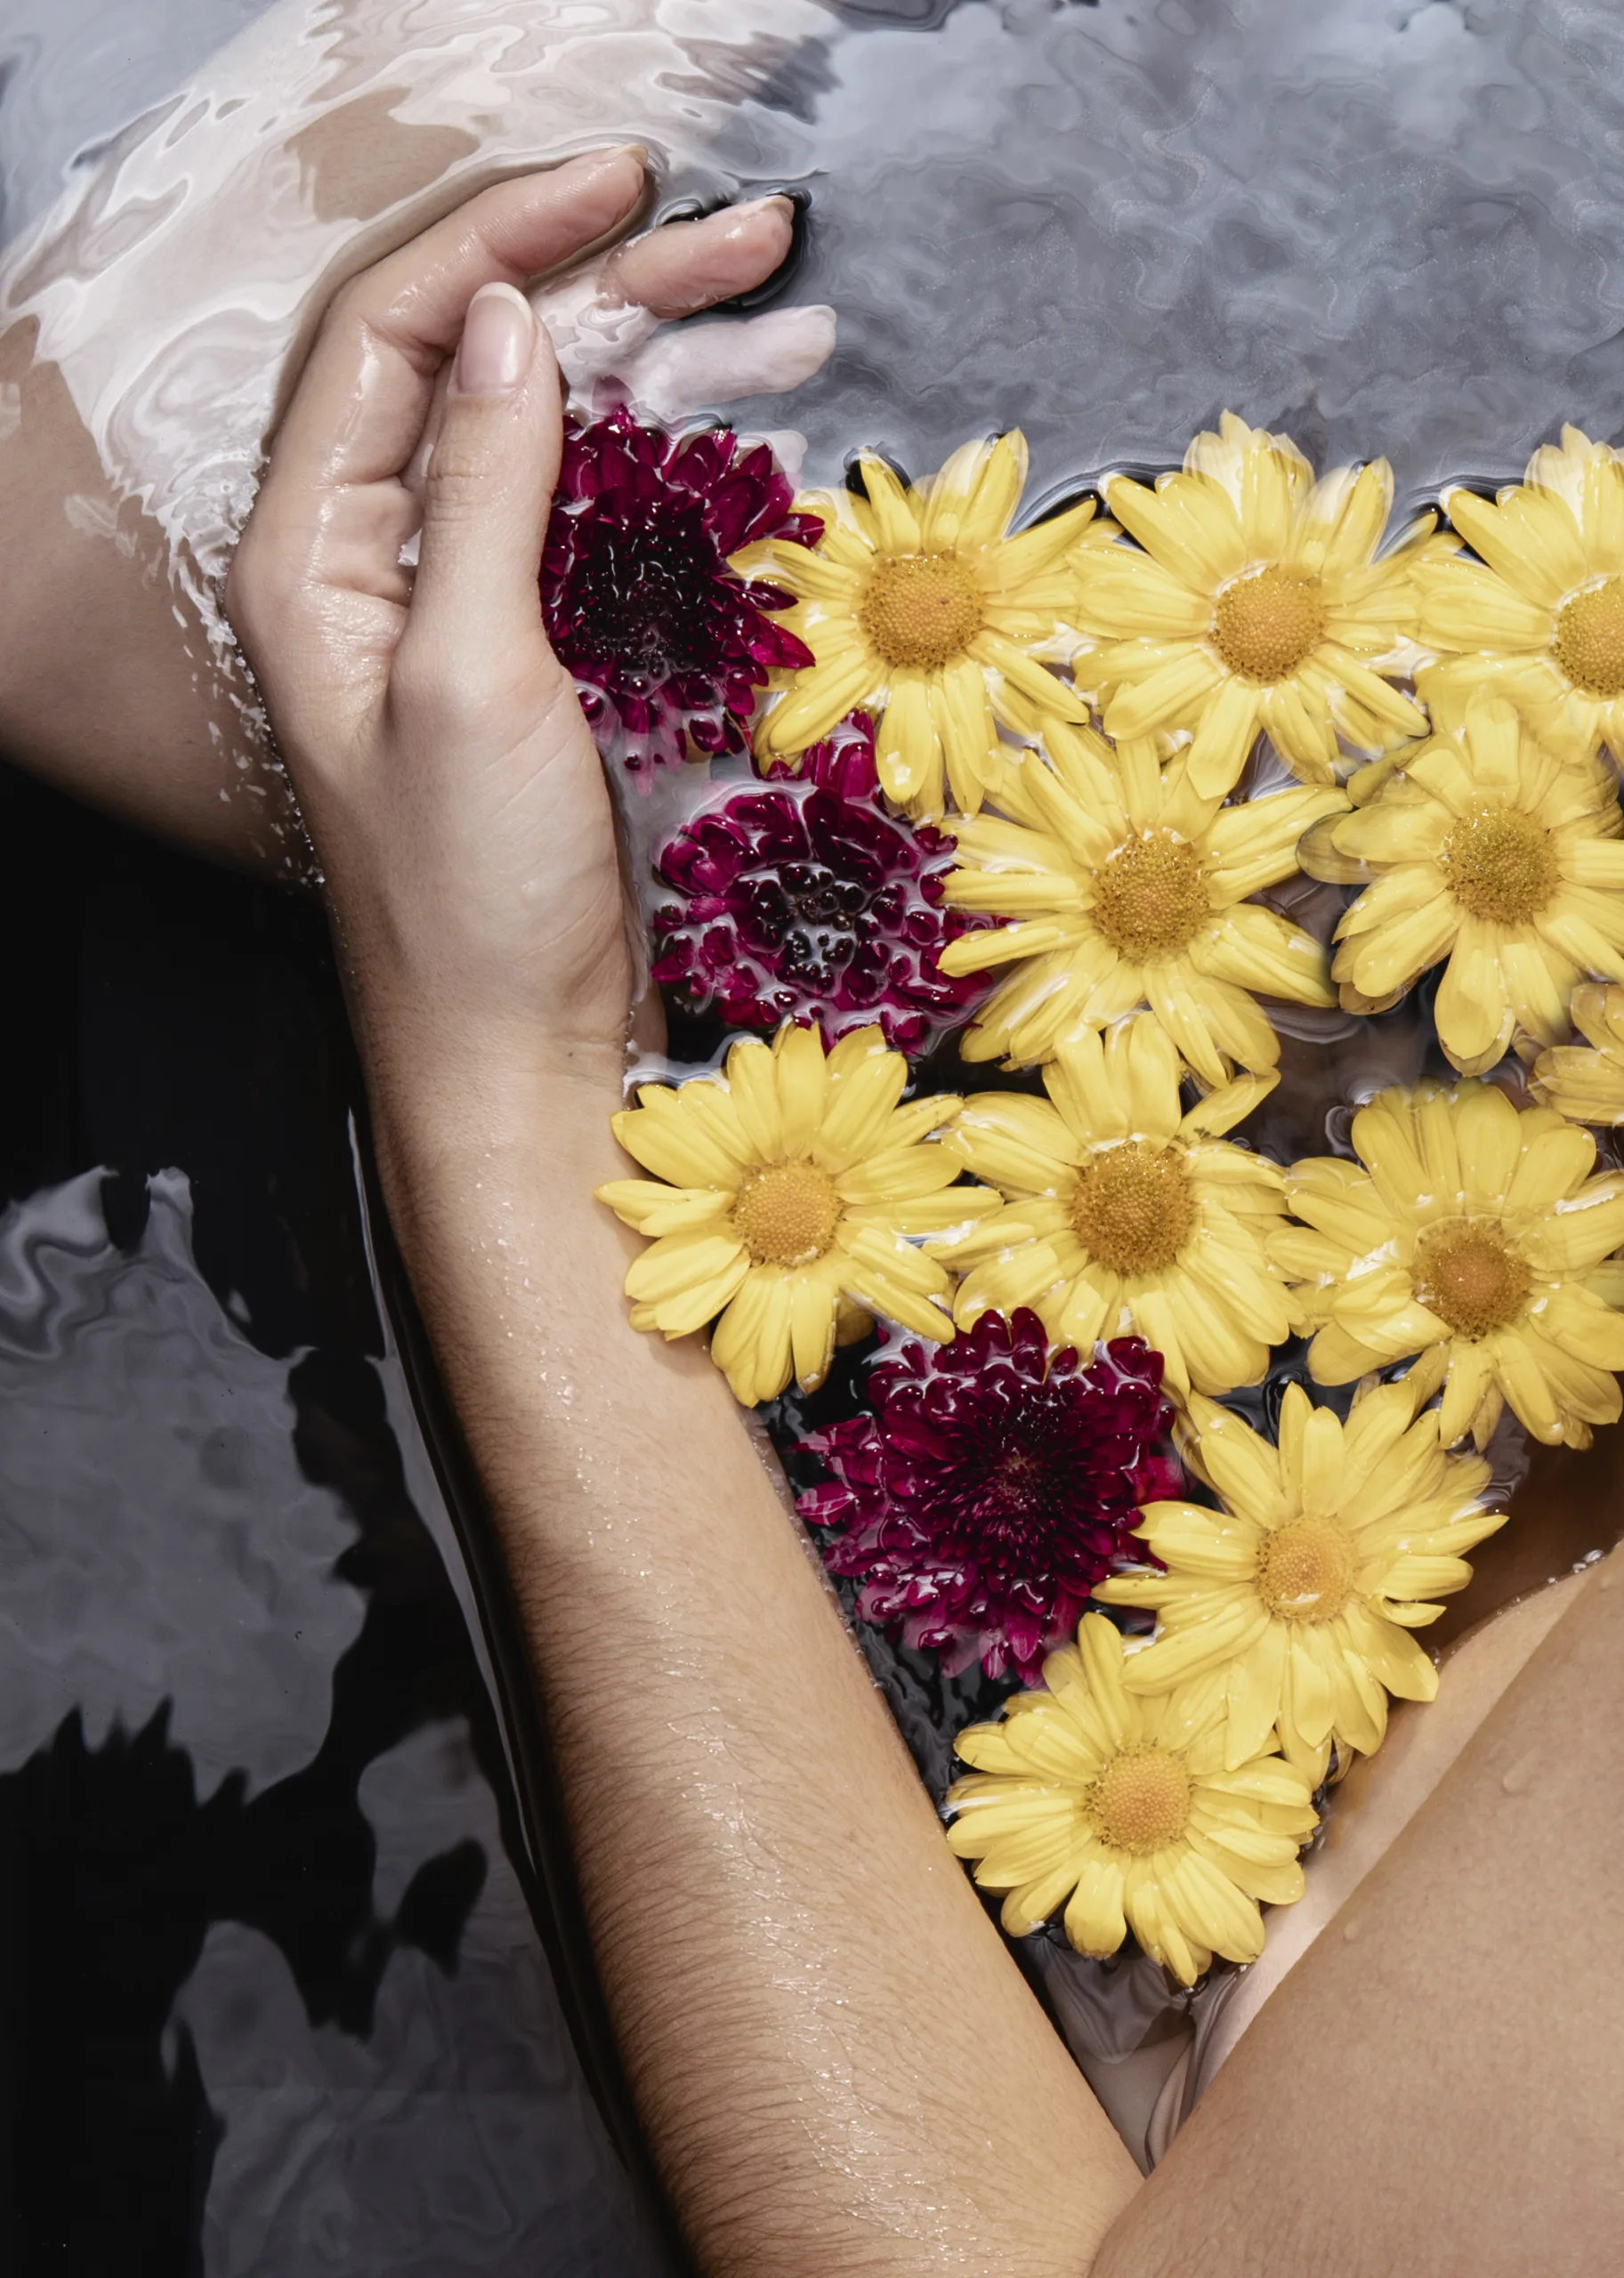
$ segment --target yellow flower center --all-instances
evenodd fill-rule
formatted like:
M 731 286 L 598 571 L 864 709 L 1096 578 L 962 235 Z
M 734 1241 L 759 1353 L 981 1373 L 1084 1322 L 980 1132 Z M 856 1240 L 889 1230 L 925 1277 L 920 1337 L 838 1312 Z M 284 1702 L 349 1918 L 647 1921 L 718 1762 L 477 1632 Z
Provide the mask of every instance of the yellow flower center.
M 1451 894 L 1467 913 L 1502 925 L 1527 924 L 1547 906 L 1561 882 L 1557 861 L 1547 831 L 1533 818 L 1511 809 L 1485 809 L 1458 822 L 1446 838 L 1439 857 Z
M 1319 577 L 1280 563 L 1242 572 L 1222 588 L 1217 596 L 1209 636 L 1228 670 L 1253 684 L 1267 684 L 1290 678 L 1326 634 L 1329 612 Z
M 1345 1531 L 1335 1523 L 1320 1517 L 1294 1521 L 1270 1531 L 1259 1553 L 1256 1580 L 1258 1592 L 1273 1615 L 1289 1621 L 1324 1623 L 1341 1613 L 1353 1592 L 1355 1569 L 1354 1548 Z
M 843 1208 L 831 1179 L 810 1160 L 804 1159 L 747 1168 L 742 1175 L 731 1215 L 732 1226 L 755 1264 L 788 1266 L 809 1264 L 826 1253 L 833 1240 Z
M 1099 1839 L 1111 1847 L 1138 1856 L 1148 1855 L 1178 1840 L 1186 1832 L 1192 1806 L 1192 1783 L 1184 1765 L 1176 1756 L 1153 1746 L 1124 1749 L 1108 1765 L 1087 1794 L 1085 1807 Z
M 1194 844 L 1165 828 L 1146 832 L 1114 851 L 1095 876 L 1094 921 L 1101 934 L 1119 953 L 1138 964 L 1169 957 L 1185 946 L 1212 915 L 1200 852 Z
M 1455 1335 L 1475 1339 L 1507 1326 L 1519 1315 L 1532 1283 L 1530 1267 L 1497 1227 L 1467 1221 L 1457 1221 L 1429 1229 L 1420 1239 L 1411 1272 L 1416 1293 L 1421 1304 L 1444 1321 Z
M 1156 1272 L 1173 1264 L 1194 1226 L 1197 1208 L 1188 1175 L 1177 1151 L 1132 1140 L 1098 1150 L 1079 1172 L 1070 1204 L 1075 1234 L 1091 1257 L 1119 1274 L 1133 1275 Z
M 1570 598 L 1557 612 L 1553 646 L 1555 661 L 1571 683 L 1593 696 L 1611 699 L 1624 694 L 1624 579 L 1614 575 Z
M 972 571 L 952 553 L 880 556 L 872 570 L 859 612 L 859 621 L 870 643 L 890 667 L 926 669 L 941 666 L 963 652 L 983 623 L 982 595 Z

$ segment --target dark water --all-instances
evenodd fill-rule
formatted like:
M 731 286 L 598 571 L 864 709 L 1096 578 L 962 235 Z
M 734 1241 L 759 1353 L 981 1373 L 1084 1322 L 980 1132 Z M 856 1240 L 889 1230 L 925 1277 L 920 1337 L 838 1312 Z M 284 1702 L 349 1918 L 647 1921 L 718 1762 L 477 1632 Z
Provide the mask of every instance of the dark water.
M 351 1140 L 354 1076 L 319 925 L 309 909 L 159 853 L 11 778 L 0 778 L 0 942 L 6 1011 L 0 1232 L 0 2272 L 222 2278 L 558 2273 L 636 2278 L 672 2270 L 606 2041 L 522 1688 L 452 1447 L 413 1419 L 432 1396 L 392 1348 L 375 1294 Z M 812 215 L 792 292 L 838 306 L 842 346 L 818 382 L 744 416 L 804 428 L 820 477 L 867 441 L 925 473 L 967 432 L 1021 423 L 1049 495 L 1109 464 L 1166 464 L 1225 403 L 1332 457 L 1386 451 L 1412 494 L 1450 474 L 1506 477 L 1568 416 L 1606 435 L 1624 427 L 1624 12 L 1562 0 L 841 0 L 824 42 L 741 72 L 739 142 L 673 194 L 722 194 L 739 177 L 800 184 Z M 257 0 L 28 0 L 0 28 L 1 230 L 40 211 L 72 152 L 110 133 L 257 11 Z M 876 1645 L 877 1666 L 928 1771 L 945 1772 L 944 1733 L 977 1708 Z M 1540 1458 L 1554 1507 L 1578 1507 L 1570 1458 Z
M 353 1078 L 339 1002 L 316 913 L 165 855 L 8 777 L 0 778 L 0 968 L 7 978 L 7 1086 L 0 1136 L 8 1208 L 0 1223 L 0 2270 L 148 2278 L 547 2273 L 651 2278 L 674 2269 L 648 2206 L 570 1902 L 549 1797 L 533 1784 L 545 1740 L 499 1711 L 506 1642 L 475 1614 L 475 1588 L 372 1292 L 348 1126 Z

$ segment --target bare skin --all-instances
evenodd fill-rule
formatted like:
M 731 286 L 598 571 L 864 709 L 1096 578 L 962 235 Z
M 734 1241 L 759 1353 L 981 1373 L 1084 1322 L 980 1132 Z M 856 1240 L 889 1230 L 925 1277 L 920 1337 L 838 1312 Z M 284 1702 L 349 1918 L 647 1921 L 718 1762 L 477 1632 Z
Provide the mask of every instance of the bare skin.
M 0 436 L 0 528 L 26 535 L 25 569 L 9 579 L 0 625 L 0 752 L 78 798 L 208 858 L 297 884 L 308 872 L 308 853 L 287 778 L 273 754 L 255 692 L 234 650 L 214 637 L 185 588 L 171 578 L 169 541 L 158 524 L 111 483 L 56 366 L 36 357 L 36 324 L 26 318 L 0 334 L 0 389 L 18 387 L 20 419 Z M 602 296 L 660 320 L 678 319 L 754 289 L 780 266 L 789 250 L 793 208 L 777 198 L 649 231 L 615 247 L 598 278 Z M 369 232 L 358 229 L 351 267 L 359 268 L 385 243 L 408 238 L 445 199 L 431 184 L 401 183 L 399 124 L 340 116 L 328 121 L 314 194 L 332 198 L 335 168 L 358 220 L 411 188 L 416 193 Z M 563 262 L 545 264 L 566 283 L 594 249 L 634 228 L 648 202 L 641 173 L 592 211 L 596 228 Z M 345 279 L 343 267 L 322 280 L 283 378 L 290 394 L 325 304 Z
M 536 620 L 534 579 L 558 445 L 557 386 L 547 343 L 510 295 L 475 292 L 523 270 L 542 222 L 513 187 L 341 298 L 288 416 L 233 578 L 230 607 L 259 674 L 330 885 L 392 1215 L 501 1526 L 560 1759 L 594 1939 L 645 2121 L 702 2267 L 712 2273 L 1156 2278 L 1188 2274 L 1593 2271 L 1610 2267 L 1620 2217 L 1610 2153 L 1620 2123 L 1618 1944 L 1624 1599 L 1611 1560 L 1588 1581 L 1402 1828 L 1267 2006 L 1148 2186 L 1062 2051 L 955 1863 L 770 1476 L 702 1352 L 634 1336 L 620 1307 L 626 1238 L 587 1199 L 594 1181 L 622 1170 L 605 1128 L 619 1093 L 630 975 L 609 805 L 586 726 Z M 407 481 L 441 367 L 464 340 L 422 498 L 422 562 L 414 583 L 397 564 L 420 503 Z

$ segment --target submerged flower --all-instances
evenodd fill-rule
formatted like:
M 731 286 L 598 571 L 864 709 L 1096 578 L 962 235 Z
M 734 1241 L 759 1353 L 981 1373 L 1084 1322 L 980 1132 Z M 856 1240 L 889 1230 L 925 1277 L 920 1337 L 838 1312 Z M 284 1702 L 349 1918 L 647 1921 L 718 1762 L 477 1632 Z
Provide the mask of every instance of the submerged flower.
M 714 997 L 729 1024 L 774 1029 L 786 1015 L 817 1021 L 827 1037 L 877 1019 L 890 1045 L 917 1050 L 932 1025 L 961 1018 L 986 987 L 978 978 L 949 977 L 938 965 L 941 950 L 967 923 L 940 908 L 952 843 L 928 826 L 911 827 L 888 817 L 876 798 L 872 739 L 865 731 L 844 736 L 811 755 L 810 787 L 755 787 L 690 819 L 658 853 L 657 874 L 679 899 L 658 908 L 651 922 L 657 952 L 652 978 L 699 997 Z
M 966 1275 L 955 1304 L 960 1327 L 970 1327 L 983 1311 L 1032 1306 L 1055 1342 L 1087 1351 L 1097 1339 L 1135 1335 L 1163 1354 L 1167 1385 L 1181 1399 L 1192 1386 L 1214 1393 L 1262 1379 L 1272 1347 L 1289 1335 L 1285 1288 L 1269 1264 L 1264 1238 L 1283 1211 L 1282 1175 L 1277 1165 L 1216 1136 L 1237 1124 L 1273 1086 L 1273 1077 L 1242 1077 L 1182 1113 L 1179 1057 L 1164 1028 L 1143 1014 L 1102 1035 L 1089 1030 L 1064 1041 L 1043 1073 L 1047 1102 L 1009 1092 L 974 1095 L 963 1103 L 945 1143 L 1005 1198 L 1006 1206 L 939 1247 Z
M 723 1076 L 639 1088 L 639 1106 L 612 1118 L 616 1138 L 655 1177 L 611 1181 L 595 1191 L 624 1222 L 652 1238 L 625 1277 L 634 1326 L 675 1337 L 698 1331 L 719 1314 L 710 1350 L 745 1405 L 777 1396 L 794 1377 L 808 1390 L 824 1379 L 836 1343 L 864 1334 L 877 1313 L 933 1339 L 951 1337 L 948 1278 L 939 1262 L 913 1245 L 918 1237 L 965 1225 L 997 1205 L 992 1194 L 952 1184 L 963 1167 L 957 1155 L 928 1139 L 957 1102 L 930 1096 L 900 1107 L 909 1066 L 873 1027 L 846 1034 L 827 1054 L 817 1031 L 786 1024 L 772 1043 L 742 1040 L 729 1050 Z
M 1333 973 L 1356 1010 L 1387 1005 L 1439 960 L 1448 958 L 1434 1007 L 1437 1032 L 1448 1058 L 1466 1075 L 1483 1074 L 1505 1054 L 1519 1029 L 1543 1046 L 1568 1034 L 1570 992 L 1586 969 L 1624 981 L 1624 827 L 1612 774 L 1590 755 L 1559 756 L 1525 734 L 1509 704 L 1478 699 L 1460 723 L 1419 747 L 1356 812 L 1321 825 L 1303 858 L 1307 868 L 1340 879 L 1374 878 L 1340 921 Z
M 764 612 L 787 610 L 789 594 L 734 573 L 729 557 L 774 538 L 793 553 L 816 538 L 817 519 L 794 511 L 791 487 L 764 444 L 745 450 L 724 428 L 673 438 L 621 408 L 587 426 L 569 425 L 541 567 L 542 609 L 552 646 L 576 683 L 582 706 L 604 757 L 639 772 L 699 753 L 743 750 L 744 731 L 770 672 L 810 662 L 810 653 L 785 626 Z
M 959 864 L 945 887 L 953 907 L 1011 921 L 965 937 L 944 954 L 944 969 L 959 974 L 1016 964 L 959 1046 L 965 1059 L 1032 1062 L 1051 1057 L 1060 1038 L 1080 1026 L 1103 1027 L 1147 1005 L 1197 1074 L 1210 1086 L 1226 1082 L 1235 1064 L 1256 1071 L 1276 1064 L 1280 1041 L 1252 991 L 1320 1006 L 1335 1004 L 1324 949 L 1307 933 L 1247 897 L 1296 874 L 1297 842 L 1311 824 L 1346 804 L 1335 787 L 1291 789 L 1226 809 L 1195 796 L 1183 756 L 1162 767 L 1148 742 L 1111 749 L 1092 731 L 1054 723 L 1045 731 L 1051 768 L 1035 755 L 1000 762 L 989 794 L 1009 821 L 985 815 L 956 825 Z
M 1624 1124 L 1624 987 L 1585 984 L 1574 990 L 1569 1004 L 1572 1021 L 1587 1041 L 1587 1046 L 1563 1045 L 1541 1054 L 1535 1064 L 1531 1088 L 1537 1100 L 1580 1124 L 1617 1127 Z
M 1515 700 L 1540 738 L 1589 756 L 1605 741 L 1616 756 L 1624 756 L 1624 461 L 1615 450 L 1568 425 L 1558 446 L 1535 452 L 1523 485 L 1503 488 L 1493 503 L 1461 489 L 1446 492 L 1444 505 L 1455 529 L 1482 559 L 1475 562 L 1458 555 L 1430 561 L 1417 572 L 1420 642 L 1446 656 L 1418 675 L 1423 692 L 1434 707 L 1458 706 L 1486 683 Z
M 1017 433 L 962 448 L 933 479 L 906 489 L 882 459 L 867 455 L 859 461 L 865 494 L 819 493 L 803 502 L 823 518 L 823 535 L 812 553 L 779 544 L 771 550 L 771 572 L 799 597 L 789 624 L 816 660 L 789 678 L 756 732 L 756 752 L 764 759 L 794 757 L 855 707 L 882 712 L 877 750 L 885 795 L 923 819 L 942 813 L 945 783 L 960 810 L 975 812 L 998 751 L 997 716 L 1011 717 L 1009 692 L 1023 725 L 1033 716 L 1086 719 L 1087 708 L 1041 659 L 1068 654 L 1074 584 L 1064 561 L 1095 512 L 1092 500 L 1009 537 L 1026 471 L 1025 440 Z
M 1586 1282 L 1624 1239 L 1624 1173 L 1594 1175 L 1595 1139 L 1547 1107 L 1518 1111 L 1498 1088 L 1474 1082 L 1384 1091 L 1353 1119 L 1351 1138 L 1359 1163 L 1327 1157 L 1299 1161 L 1287 1176 L 1289 1208 L 1304 1224 L 1277 1229 L 1269 1246 L 1276 1264 L 1292 1279 L 1293 1327 L 1313 1339 L 1308 1364 L 1316 1383 L 1343 1384 L 1418 1355 L 1404 1381 L 1417 1406 L 1442 1386 L 1439 1433 L 1445 1446 L 1471 1432 L 1481 1448 L 1507 1402 L 1529 1433 L 1546 1444 L 1589 1445 L 1592 1425 L 1618 1419 L 1621 1395 L 1612 1370 L 1624 1367 L 1624 1316 Z
M 799 1498 L 799 1513 L 812 1524 L 842 1530 L 823 1553 L 833 1572 L 863 1579 L 856 1610 L 866 1621 L 899 1627 L 906 1646 L 940 1651 L 949 1675 L 977 1660 L 994 1678 L 1011 1668 L 1033 1683 L 1041 1655 L 1071 1634 L 1095 1584 L 1135 1547 L 1128 1534 L 1140 1503 L 1177 1490 L 1177 1465 L 1152 1452 L 1171 1416 L 1160 1394 L 1161 1359 L 1135 1339 L 1116 1340 L 1083 1366 L 1071 1349 L 1051 1353 L 1041 1321 L 1027 1310 L 1009 1320 L 985 1313 L 968 1335 L 933 1352 L 911 1343 L 869 1373 L 867 1391 L 875 1410 L 810 1436 L 805 1443 L 836 1475 Z
M 1308 1777 L 1278 1756 L 1261 1750 L 1239 1765 L 1226 1765 L 1221 1695 L 1214 1686 L 1148 1699 L 1128 1690 L 1122 1638 L 1104 1615 L 1086 1615 L 1075 1644 L 1048 1656 L 1042 1688 L 1013 1696 L 1000 1722 L 973 1726 L 957 1738 L 957 1750 L 977 1772 L 954 1784 L 947 1800 L 957 1814 L 948 1839 L 957 1856 L 974 1860 L 976 1883 L 1004 1893 L 1003 1927 L 1014 1938 L 1030 1934 L 1062 1907 L 1065 1933 L 1077 1951 L 1103 1959 L 1119 1951 L 1130 1929 L 1143 1950 L 1188 1987 L 1218 1953 L 1241 1964 L 1257 1959 L 1264 1940 L 1257 1902 L 1292 1903 L 1304 1891 L 1298 1849 L 1317 1824 Z
M 1223 1498 L 1220 1511 L 1172 1499 L 1147 1507 L 1137 1531 L 1166 1571 L 1110 1579 L 1097 1592 L 1106 1603 L 1156 1609 L 1156 1642 L 1128 1662 L 1124 1680 L 1132 1693 L 1169 1692 L 1196 1679 L 1221 1679 L 1226 1720 L 1224 1762 L 1237 1766 L 1278 1739 L 1286 1755 L 1317 1786 L 1326 1774 L 1330 1747 L 1371 1753 L 1385 1737 L 1388 1695 L 1428 1701 L 1437 1693 L 1437 1668 L 1409 1632 L 1434 1621 L 1444 1609 L 1434 1601 L 1462 1588 L 1472 1577 L 1463 1555 L 1505 1523 L 1479 1501 L 1491 1475 L 1488 1462 L 1442 1452 L 1435 1410 L 1415 1418 L 1410 1389 L 1402 1383 L 1380 1386 L 1355 1402 L 1345 1425 L 1293 1384 L 1281 1401 L 1278 1447 L 1271 1447 L 1230 1410 L 1197 1398 L 1189 1413 L 1196 1435 L 1186 1459 Z
M 1107 505 L 1144 551 L 1117 545 L 1077 555 L 1080 625 L 1091 645 L 1074 660 L 1078 684 L 1103 700 L 1106 730 L 1120 739 L 1191 731 L 1191 781 L 1202 796 L 1222 796 L 1238 780 L 1260 728 L 1297 776 L 1329 782 L 1339 759 L 1339 737 L 1363 752 L 1380 753 L 1426 730 L 1426 715 L 1381 673 L 1405 669 L 1414 616 L 1410 566 L 1436 517 L 1415 524 L 1399 549 L 1377 559 L 1392 504 L 1392 475 L 1385 460 L 1314 478 L 1291 440 L 1252 429 L 1226 411 L 1217 434 L 1200 433 L 1189 447 L 1183 472 L 1160 476 L 1153 491 L 1120 476 L 1107 484 Z

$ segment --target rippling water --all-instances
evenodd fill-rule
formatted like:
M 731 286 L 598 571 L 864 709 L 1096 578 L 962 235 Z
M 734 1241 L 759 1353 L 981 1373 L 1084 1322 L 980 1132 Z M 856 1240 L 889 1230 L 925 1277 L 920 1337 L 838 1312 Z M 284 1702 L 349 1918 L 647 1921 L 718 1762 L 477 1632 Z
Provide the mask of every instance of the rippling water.
M 666 2266 L 588 2089 L 536 1919 L 547 1921 L 468 1570 L 368 1292 L 344 1123 L 347 1075 L 310 1076 L 340 1030 L 323 953 L 258 903 L 23 798 L 3 806 L 12 970 L 39 976 L 14 1009 L 5 1152 L 14 1203 L 0 1231 L 0 2104 L 19 2153 L 0 2230 L 4 2266 L 214 2274 L 653 2272 Z M 1386 452 L 1412 497 L 1453 475 L 1507 478 L 1565 416 L 1612 435 L 1624 420 L 1624 14 L 1566 0 L 635 0 L 611 70 L 578 36 L 595 10 L 521 0 L 380 0 L 370 35 L 351 0 L 12 0 L 0 29 L 0 179 L 13 305 L 32 311 L 111 471 L 205 561 L 220 559 L 245 501 L 278 370 L 321 267 L 389 211 L 355 213 L 288 144 L 342 106 L 404 88 L 398 112 L 462 174 L 622 133 L 645 134 L 664 162 L 667 209 L 772 182 L 804 190 L 812 219 L 789 295 L 836 307 L 840 345 L 823 376 L 742 416 L 804 431 L 815 477 L 869 441 L 925 473 L 966 433 L 1019 423 L 1032 442 L 1036 495 L 1054 497 L 1110 465 L 1162 466 L 1226 404 L 1329 458 Z M 929 1773 L 945 1773 L 945 1733 L 976 1708 L 876 1644 L 877 1668 Z M 1276 1113 L 1324 1118 L 1325 1059 L 1299 1038 Z M 1571 1508 L 1571 1465 L 1543 1458 L 1539 1491 Z M 1390 1025 L 1363 1041 L 1401 1059 L 1415 1038 Z
M 371 1288 L 346 1118 L 350 1070 L 340 1004 L 316 914 L 149 849 L 0 773 L 0 959 L 38 980 L 9 1023 L 0 1154 L 0 2267 L 151 2278 L 540 2273 L 658 2278 L 673 2267 L 617 2145 L 620 2088 L 603 2066 L 577 1924 L 551 1902 L 556 1840 L 532 1780 L 541 1752 L 503 1718 L 502 1639 L 480 1615 L 463 1548 Z

